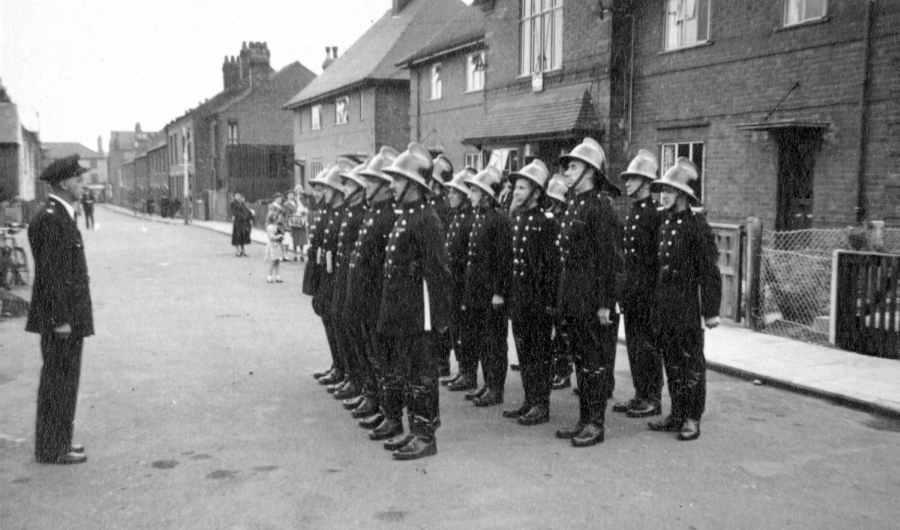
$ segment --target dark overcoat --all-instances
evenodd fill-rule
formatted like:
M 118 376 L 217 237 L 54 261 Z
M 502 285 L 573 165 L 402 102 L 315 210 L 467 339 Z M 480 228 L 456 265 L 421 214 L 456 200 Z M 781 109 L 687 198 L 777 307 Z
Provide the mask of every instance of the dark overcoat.
M 512 265 L 512 234 L 511 221 L 505 212 L 493 206 L 476 208 L 472 229 L 469 239 L 465 277 L 465 283 L 462 304 L 468 309 L 480 310 L 491 308 L 493 295 L 503 296 L 504 300 L 509 299 Z

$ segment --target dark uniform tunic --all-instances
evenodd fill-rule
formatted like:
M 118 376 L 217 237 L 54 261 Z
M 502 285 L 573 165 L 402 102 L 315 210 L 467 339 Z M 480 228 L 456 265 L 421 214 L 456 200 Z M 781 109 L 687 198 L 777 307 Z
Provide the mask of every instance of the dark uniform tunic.
M 307 261 L 305 266 L 302 290 L 303 294 L 314 296 L 318 286 L 318 281 L 320 268 L 316 260 L 319 246 L 324 234 L 324 227 L 321 222 L 322 217 L 326 207 L 321 204 L 310 211 L 310 221 L 308 226 L 309 242 L 307 253 Z
M 450 277 L 440 221 L 433 208 L 423 200 L 398 205 L 399 213 L 387 242 L 384 269 L 384 281 L 377 331 L 385 336 L 387 369 L 386 381 L 383 390 L 382 409 L 387 419 L 398 420 L 402 414 L 404 388 L 408 391 L 407 405 L 411 433 L 426 439 L 432 438 L 440 422 L 437 377 L 437 357 L 434 350 L 433 335 L 437 332 L 445 332 L 449 324 L 450 304 L 448 289 Z
M 611 396 L 618 320 L 614 314 L 616 301 L 615 291 L 618 268 L 617 243 L 621 229 L 611 205 L 595 190 L 589 190 L 571 198 L 562 220 L 558 240 L 562 263 L 556 309 L 568 336 L 577 372 L 580 406 L 580 424 L 592 423 L 601 427 L 605 419 L 606 400 Z M 613 325 L 602 325 L 597 314 L 600 308 L 608 308 Z
M 468 250 L 469 238 L 474 218 L 470 202 L 464 201 L 460 206 L 452 210 L 448 223 L 445 245 L 448 256 L 451 279 L 450 293 L 452 305 L 451 310 L 451 317 L 450 334 L 458 365 L 459 373 L 465 375 L 477 375 L 478 357 L 462 347 L 462 331 L 465 327 L 463 319 L 466 314 L 461 309 L 463 295 L 465 283 L 465 272 L 468 259 Z
M 553 377 L 551 340 L 553 321 L 547 310 L 555 306 L 556 293 L 560 262 L 557 241 L 559 226 L 554 217 L 535 207 L 526 211 L 518 212 L 513 219 L 513 260 L 510 305 L 510 316 L 519 359 L 526 404 L 533 406 L 549 406 L 550 387 Z
M 75 221 L 59 201 L 51 196 L 45 206 L 31 221 L 28 231 L 28 236 L 34 259 L 35 271 L 31 303 L 25 331 L 41 334 L 40 344 L 43 360 L 37 400 L 35 455 L 38 461 L 51 461 L 70 452 L 80 373 L 83 339 L 94 334 L 88 270 L 82 238 Z M 71 332 L 67 338 L 61 338 L 52 331 L 63 324 L 70 324 Z
M 623 235 L 623 244 L 625 267 L 624 281 L 621 290 L 621 306 L 624 312 L 627 351 L 635 392 L 635 399 L 660 403 L 663 380 L 662 359 L 653 342 L 651 316 L 653 304 L 653 295 L 659 270 L 657 238 L 663 215 L 658 209 L 659 205 L 651 196 L 634 202 L 624 224 Z
M 660 229 L 658 251 L 660 269 L 655 292 L 652 317 L 656 336 L 656 344 L 663 356 L 672 406 L 672 418 L 700 420 L 705 408 L 706 380 L 706 368 L 703 347 L 704 334 L 702 320 L 719 316 L 721 297 L 721 276 L 717 265 L 718 253 L 713 233 L 703 216 L 688 209 L 681 212 L 673 212 L 667 215 Z
M 389 199 L 368 206 L 367 210 L 350 258 L 344 317 L 358 334 L 364 345 L 364 355 L 360 362 L 364 376 L 363 393 L 380 404 L 381 390 L 384 384 L 384 340 L 376 331 L 381 300 L 386 243 L 396 218 L 393 201 Z
M 512 232 L 510 219 L 505 212 L 494 206 L 476 207 L 468 248 L 462 304 L 467 314 L 464 319 L 469 329 L 462 331 L 463 349 L 471 352 L 481 361 L 485 385 L 499 395 L 503 395 L 507 370 L 508 354 L 507 308 L 505 304 L 495 309 L 492 304 L 493 295 L 500 295 L 508 303 L 511 278 L 512 256 Z
M 440 334 L 435 337 L 435 347 L 439 356 L 438 361 L 439 375 L 446 376 L 450 375 L 450 359 L 453 342 L 451 333 Z M 447 231 L 451 216 L 451 211 L 443 195 L 435 195 L 430 198 L 428 202 L 434 209 L 441 222 L 443 234 Z
M 334 288 L 334 269 L 331 273 L 327 270 L 328 252 L 334 253 L 336 251 L 340 220 L 343 212 L 343 205 L 335 208 L 327 204 L 322 210 L 320 225 L 317 229 L 321 235 L 318 239 L 319 246 L 315 255 L 318 273 L 318 284 L 313 301 L 314 311 L 322 318 L 334 365 L 340 374 L 345 374 L 348 369 L 339 344 L 335 321 L 331 311 L 332 300 Z
M 364 376 L 360 363 L 365 351 L 365 346 L 358 333 L 354 333 L 351 322 L 344 318 L 350 256 L 358 236 L 365 215 L 366 203 L 363 201 L 353 205 L 345 203 L 338 233 L 334 254 L 334 264 L 333 287 L 331 306 L 331 313 L 336 323 L 337 338 L 339 350 L 343 355 L 348 374 L 357 389 L 362 389 Z

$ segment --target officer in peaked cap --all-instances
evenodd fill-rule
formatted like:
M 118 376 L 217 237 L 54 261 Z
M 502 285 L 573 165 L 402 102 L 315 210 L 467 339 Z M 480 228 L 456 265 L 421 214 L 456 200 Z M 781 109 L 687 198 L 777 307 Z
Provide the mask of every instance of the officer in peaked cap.
M 447 184 L 453 179 L 453 164 L 445 154 L 439 154 L 433 160 L 433 172 L 431 185 L 432 195 L 429 201 L 440 219 L 445 236 L 450 220 L 450 210 L 447 200 L 448 191 Z M 441 378 L 450 377 L 450 360 L 452 345 L 451 333 L 439 334 L 436 338 L 436 347 L 439 354 L 439 373 Z
M 363 370 L 364 343 L 353 322 L 344 317 L 350 256 L 360 231 L 366 210 L 365 191 L 367 183 L 358 173 L 367 167 L 365 162 L 356 166 L 352 170 L 339 172 L 338 176 L 343 186 L 344 206 L 339 227 L 333 262 L 334 267 L 333 290 L 331 305 L 331 313 L 336 323 L 338 346 L 345 359 L 348 383 L 333 393 L 336 400 L 351 400 L 361 395 L 365 378 Z M 352 409 L 354 405 L 344 402 L 345 407 Z
M 510 295 L 510 316 L 520 364 L 520 370 L 525 396 L 524 404 L 517 409 L 504 411 L 504 417 L 517 418 L 519 423 L 528 426 L 549 422 L 549 400 L 553 375 L 551 341 L 553 325 L 552 312 L 555 302 L 560 260 L 556 243 L 558 224 L 552 215 L 547 216 L 539 207 L 550 174 L 542 160 L 536 159 L 519 171 L 510 174 L 513 190 L 513 259 Z
M 335 276 L 334 259 L 338 241 L 339 229 L 345 204 L 344 187 L 339 174 L 350 169 L 349 163 L 343 160 L 332 165 L 310 183 L 322 187 L 324 204 L 321 220 L 321 237 L 316 257 L 316 262 L 320 270 L 318 287 L 313 302 L 314 311 L 322 318 L 335 369 L 327 376 L 319 379 L 320 384 L 327 385 L 327 390 L 331 393 L 337 391 L 338 387 L 348 383 L 348 370 L 346 354 L 340 347 L 338 324 L 332 311 Z
M 430 189 L 433 164 L 427 150 L 417 143 L 413 143 L 383 172 L 394 178 L 391 186 L 399 213 L 388 239 L 385 258 L 383 291 L 377 330 L 385 336 L 388 365 L 383 404 L 385 420 L 369 434 L 375 440 L 387 439 L 386 449 L 395 451 L 393 457 L 399 460 L 411 460 L 437 454 L 436 431 L 440 424 L 437 357 L 434 344 L 434 333 L 447 333 L 450 319 L 448 286 L 450 276 L 440 220 L 426 198 Z M 401 419 L 404 387 L 408 392 L 407 403 L 410 433 L 404 436 Z
M 502 185 L 500 171 L 493 167 L 489 167 L 474 176 L 467 184 L 470 191 L 470 200 L 476 213 L 470 235 L 461 310 L 467 313 L 465 320 L 469 327 L 462 332 L 463 348 L 478 355 L 481 361 L 485 384 L 481 389 L 467 394 L 467 399 L 474 400 L 476 406 L 485 407 L 503 403 L 508 353 L 507 337 L 508 331 L 506 301 L 509 297 L 512 267 L 512 231 L 510 219 L 500 206 L 499 195 Z
M 551 341 L 553 353 L 553 379 L 551 385 L 552 390 L 560 390 L 571 386 L 572 361 L 568 346 L 568 340 L 562 335 L 563 328 L 554 314 L 554 328 L 555 332 Z M 548 201 L 546 215 L 554 221 L 558 233 L 560 220 L 564 215 L 567 205 L 567 196 L 568 190 L 563 175 L 557 173 L 548 181 L 546 194 Z
M 587 447 L 603 441 L 606 401 L 611 393 L 611 382 L 615 356 L 616 314 L 617 244 L 620 227 L 610 203 L 599 196 L 598 188 L 618 189 L 604 177 L 605 155 L 599 144 L 591 138 L 587 138 L 568 154 L 560 158 L 569 192 L 569 203 L 562 221 L 558 240 L 562 264 L 557 301 L 557 311 L 570 339 L 570 347 L 575 361 L 579 387 L 580 417 L 575 427 L 557 430 L 557 437 L 570 440 L 575 447 Z
M 393 179 L 382 171 L 400 155 L 395 149 L 384 146 L 358 174 L 366 183 L 366 200 L 368 205 L 359 234 L 350 257 L 347 292 L 344 311 L 344 317 L 364 345 L 360 364 L 363 374 L 363 395 L 358 399 L 349 403 L 354 406 L 351 416 L 360 419 L 359 426 L 370 430 L 385 420 L 381 410 L 382 400 L 382 388 L 385 383 L 384 369 L 386 350 L 384 338 L 376 331 L 382 294 L 384 261 L 387 241 L 396 217 L 390 185 Z
M 39 177 L 51 187 L 46 204 L 31 220 L 28 230 L 28 237 L 35 263 L 35 276 L 31 303 L 25 330 L 40 334 L 40 345 L 43 361 L 37 399 L 35 457 L 38 462 L 52 464 L 78 464 L 86 461 L 83 446 L 73 444 L 73 431 L 84 338 L 94 334 L 88 272 L 82 238 L 74 218 L 75 206 L 83 194 L 81 175 L 86 171 L 79 165 L 78 154 L 52 162 Z
M 659 274 L 654 295 L 652 321 L 655 332 L 656 345 L 663 357 L 672 407 L 670 415 L 660 421 L 650 422 L 650 430 L 678 432 L 678 439 L 684 441 L 697 439 L 700 435 L 700 420 L 705 408 L 706 386 L 706 368 L 703 348 L 704 334 L 702 323 L 711 329 L 720 325 L 719 310 L 721 299 L 721 276 L 717 265 L 718 253 L 713 233 L 703 216 L 694 212 L 690 207 L 703 205 L 689 184 L 698 179 L 697 168 L 686 158 L 680 157 L 661 179 L 652 183 L 653 191 L 660 191 L 660 201 L 665 212 L 658 239 Z
M 445 243 L 451 274 L 451 324 L 450 329 L 451 339 L 458 366 L 458 374 L 441 379 L 441 384 L 447 385 L 450 391 L 461 391 L 474 390 L 477 386 L 477 377 L 478 357 L 463 347 L 462 333 L 467 327 L 464 321 L 465 314 L 461 311 L 462 299 L 465 282 L 465 273 L 468 254 L 468 244 L 474 216 L 472 210 L 467 182 L 478 173 L 474 168 L 468 166 L 455 175 L 447 185 L 447 201 L 450 212 Z
M 663 382 L 662 359 L 655 347 L 652 332 L 651 314 L 653 303 L 653 294 L 659 270 L 658 263 L 657 238 L 663 215 L 658 209 L 659 205 L 651 195 L 650 187 L 652 182 L 658 180 L 656 157 L 649 151 L 641 149 L 620 176 L 633 203 L 624 223 L 622 247 L 624 252 L 625 272 L 620 290 L 621 304 L 624 314 L 627 351 L 635 393 L 634 397 L 627 401 L 613 404 L 612 411 L 624 413 L 633 418 L 641 418 L 660 414 L 661 391 Z

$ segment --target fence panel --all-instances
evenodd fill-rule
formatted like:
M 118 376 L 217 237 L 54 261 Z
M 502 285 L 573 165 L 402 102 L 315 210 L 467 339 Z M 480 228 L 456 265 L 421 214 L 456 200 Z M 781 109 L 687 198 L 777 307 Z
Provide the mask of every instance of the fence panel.
M 741 318 L 743 271 L 743 255 L 745 231 L 741 225 L 734 225 L 711 223 L 710 225 L 714 233 L 718 250 L 718 264 L 722 280 L 722 299 L 720 307 L 720 315 L 740 323 Z
M 837 253 L 835 325 L 835 343 L 841 348 L 869 355 L 898 359 L 900 355 L 900 289 L 900 256 L 861 252 L 843 251 Z

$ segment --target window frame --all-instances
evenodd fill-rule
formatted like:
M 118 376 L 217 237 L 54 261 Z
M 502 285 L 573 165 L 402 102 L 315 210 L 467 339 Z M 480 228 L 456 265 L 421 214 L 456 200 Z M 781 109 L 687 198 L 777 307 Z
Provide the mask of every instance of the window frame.
M 480 151 L 476 153 L 464 153 L 464 166 L 470 166 L 479 171 L 484 169 L 484 151 Z
M 227 125 L 228 128 L 227 145 L 240 145 L 239 125 L 236 120 L 228 120 Z
M 350 97 L 346 95 L 335 99 L 335 125 L 345 125 L 349 123 L 350 105 Z M 343 113 L 340 110 L 343 105 Z M 343 114 L 343 122 L 340 119 Z
M 430 88 L 431 86 L 430 100 L 438 100 L 442 99 L 442 62 L 437 62 L 432 64 L 430 70 L 431 74 L 430 79 Z
M 550 72 L 562 69 L 564 41 L 564 0 L 520 0 L 519 33 L 519 75 L 525 77 L 541 72 Z M 545 53 L 548 45 L 550 46 L 550 65 L 545 65 L 546 58 L 544 53 L 535 56 L 535 39 L 540 39 L 540 49 Z M 537 18 L 541 20 L 539 37 L 533 28 L 537 27 L 534 23 Z M 539 56 L 545 63 L 538 69 L 535 63 Z M 533 11 L 533 5 L 536 1 L 540 6 L 540 12 Z M 548 41 L 543 37 L 549 28 L 551 36 Z M 550 8 L 544 8 L 544 3 L 550 3 Z M 545 16 L 549 19 L 549 24 L 544 21 Z M 526 70 L 526 52 L 528 57 Z M 526 42 L 526 31 L 529 37 Z
M 484 50 L 483 50 L 466 55 L 466 93 L 485 91 L 485 77 L 486 68 L 480 71 L 476 71 L 475 68 L 474 58 L 480 56 L 483 64 L 484 64 L 485 56 Z M 480 79 L 480 86 L 475 86 L 474 80 Z
M 311 131 L 320 130 L 322 129 L 322 122 L 321 118 L 322 110 L 322 105 L 320 104 L 310 106 L 311 115 L 310 116 L 311 122 L 310 129 Z
M 663 51 L 673 51 L 705 45 L 710 42 L 710 34 L 712 14 L 712 0 L 666 0 L 664 4 L 663 18 L 664 16 L 663 47 Z M 680 32 L 680 41 L 670 46 L 670 33 L 672 30 L 670 23 L 670 17 L 677 17 L 677 11 L 669 11 L 671 5 L 682 5 L 678 2 L 694 1 L 697 12 L 696 18 L 700 16 L 701 4 L 705 4 L 706 14 L 705 34 L 703 38 L 699 38 L 700 26 L 699 19 L 697 25 L 697 33 L 692 41 L 685 42 L 684 37 L 684 19 L 682 19 L 682 24 Z M 678 20 L 675 18 L 675 28 L 678 24 Z
M 799 3 L 802 4 L 800 8 L 805 15 L 808 4 L 811 0 L 784 0 L 783 4 L 782 21 L 782 27 L 787 28 L 822 21 L 827 19 L 829 15 L 828 0 L 821 0 L 822 4 L 822 13 L 818 16 L 804 18 L 803 16 L 799 17 L 797 21 L 793 22 L 789 22 L 788 18 L 791 10 L 791 5 Z
M 685 155 L 680 155 L 680 146 L 687 146 L 688 150 L 688 158 L 698 167 L 698 178 L 699 194 L 696 186 L 692 186 L 700 201 L 706 203 L 705 168 L 705 161 L 707 157 L 707 142 L 703 141 L 672 141 L 670 142 L 660 142 L 659 147 L 660 175 L 663 175 L 668 169 L 674 165 L 677 158 Z M 667 162 L 666 153 L 666 147 L 674 145 L 674 152 L 670 163 Z M 701 146 L 699 157 L 701 162 L 696 161 L 697 154 L 694 147 L 698 145 Z

